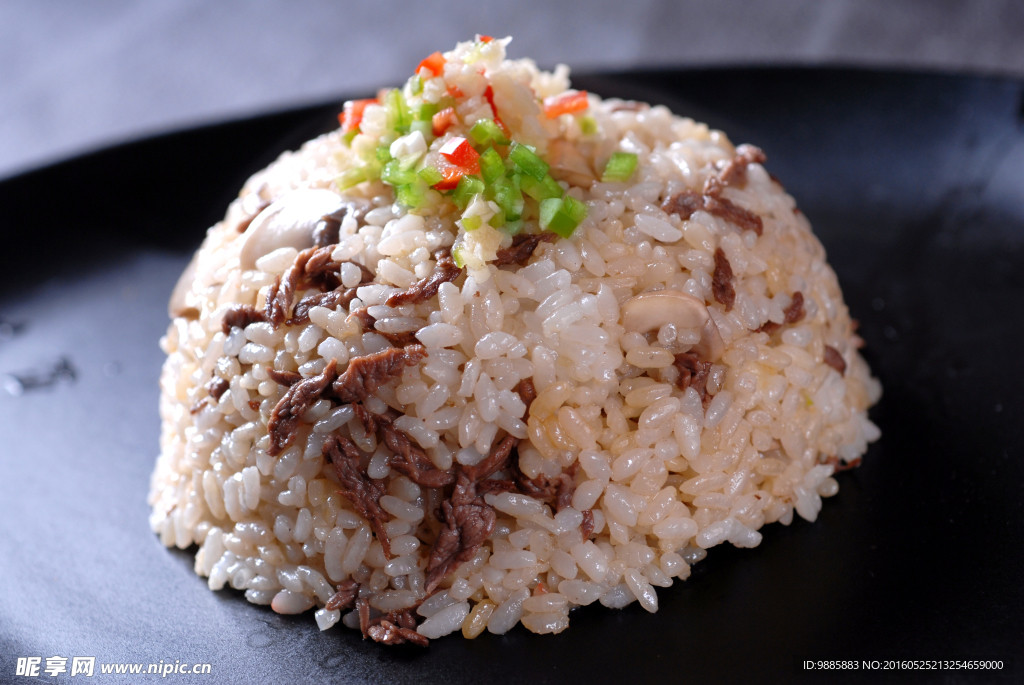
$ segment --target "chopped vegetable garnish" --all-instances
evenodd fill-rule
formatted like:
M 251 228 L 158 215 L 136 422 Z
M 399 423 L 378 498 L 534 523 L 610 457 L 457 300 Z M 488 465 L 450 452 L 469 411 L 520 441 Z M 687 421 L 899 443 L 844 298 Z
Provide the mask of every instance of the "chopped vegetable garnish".
M 448 107 L 438 112 L 432 116 L 432 128 L 434 136 L 441 136 L 453 124 L 457 122 L 457 119 L 454 108 Z
M 432 120 L 433 115 L 437 113 L 438 109 L 438 105 L 435 103 L 431 103 L 427 102 L 422 104 L 419 109 L 416 116 L 417 120 L 429 122 Z
M 405 101 L 400 90 L 396 89 L 390 89 L 385 96 L 385 106 L 388 116 L 389 127 L 401 132 L 407 132 L 409 124 L 413 121 Z
M 564 238 L 568 238 L 573 232 L 577 225 L 585 218 L 587 210 L 586 205 L 570 197 L 563 199 L 556 198 L 546 199 L 540 203 L 540 224 L 542 228 L 549 230 Z
M 452 257 L 457 267 L 462 268 L 465 266 L 465 259 L 463 255 L 463 245 L 455 245 L 452 250 Z
M 539 202 L 546 199 L 563 197 L 564 192 L 560 185 L 549 175 L 545 175 L 542 181 L 538 181 L 530 176 L 523 176 L 521 179 L 521 185 L 522 191 L 534 199 Z
M 399 202 L 412 208 L 417 208 L 422 206 L 425 202 L 426 194 L 429 189 L 427 183 L 417 177 L 414 181 L 396 188 L 396 197 Z
M 500 117 L 496 106 L 494 100 L 493 90 L 492 86 L 488 85 L 485 91 L 484 96 L 491 108 L 494 116 L 494 121 L 507 139 L 511 139 L 511 133 Z
M 381 146 L 376 149 L 376 159 L 382 163 L 386 163 L 392 160 L 393 158 L 390 152 L 389 146 Z
M 422 80 L 418 75 L 414 75 L 410 80 L 410 91 L 412 95 L 418 95 L 422 92 L 423 88 L 423 84 Z
M 501 128 L 493 121 L 482 119 L 474 124 L 470 131 L 470 135 L 477 144 L 484 146 L 493 144 L 502 145 L 507 145 L 511 142 L 505 135 Z
M 443 158 L 440 162 L 444 162 L 440 169 L 443 180 L 433 185 L 437 190 L 451 190 L 456 188 L 459 182 L 466 172 L 459 167 L 449 164 Z
M 636 168 L 638 159 L 636 154 L 623 152 L 614 152 L 607 163 L 601 178 L 602 182 L 624 182 L 629 180 Z
M 479 162 L 479 154 L 465 138 L 461 137 L 453 137 L 444 144 L 439 151 L 440 154 L 453 164 L 462 168 L 468 173 L 477 175 L 480 171 Z
M 524 207 L 524 199 L 522 193 L 512 179 L 500 178 L 492 185 L 493 198 L 494 202 L 500 207 L 506 219 L 510 221 L 519 219 L 522 214 Z
M 585 135 L 592 135 L 596 133 L 598 129 L 596 120 L 591 116 L 587 115 L 579 118 L 579 124 L 581 132 Z
M 503 177 L 505 173 L 504 163 L 499 154 L 490 146 L 484 153 L 480 155 L 479 164 L 484 181 L 488 185 L 493 185 L 498 179 Z
M 547 98 L 544 102 L 544 112 L 547 117 L 552 119 L 564 114 L 569 114 L 585 110 L 589 108 L 589 104 L 586 91 L 579 91 L 577 92 L 560 95 Z
M 345 190 L 358 184 L 366 180 L 366 175 L 363 169 L 358 168 L 349 169 L 341 173 L 336 179 L 336 184 L 340 190 Z
M 473 196 L 484 191 L 485 187 L 483 181 L 474 176 L 468 175 L 463 175 L 460 179 L 451 197 L 460 210 L 464 210 L 471 200 Z
M 509 235 L 514 236 L 518 234 L 522 230 L 524 223 L 522 219 L 519 219 L 506 222 L 504 229 Z
M 509 153 L 509 158 L 524 172 L 538 181 L 542 181 L 547 173 L 550 166 L 527 147 L 518 143 L 513 143 Z
M 506 221 L 505 216 L 502 212 L 498 212 L 491 217 L 488 221 L 489 225 L 495 228 L 499 228 L 505 225 Z
M 445 62 L 446 62 L 444 56 L 439 52 L 434 52 L 422 61 L 417 68 L 417 72 L 421 69 L 425 68 L 432 72 L 435 77 L 443 74 Z
M 478 40 L 483 43 L 488 43 L 492 41 L 493 37 L 486 35 L 479 35 Z
M 386 183 L 395 186 L 408 184 L 413 182 L 418 178 L 415 172 L 410 169 L 403 169 L 400 160 L 392 160 L 385 165 L 381 173 L 381 180 Z
M 418 174 L 429 186 L 434 186 L 443 180 L 444 176 L 435 167 L 429 166 L 419 171 Z
M 410 133 L 413 132 L 418 131 L 423 135 L 426 142 L 428 143 L 434 139 L 432 128 L 432 123 L 429 121 L 413 121 L 409 126 Z
M 464 229 L 468 231 L 472 231 L 477 229 L 483 224 L 481 217 L 477 215 L 463 217 L 461 221 Z
M 368 104 L 377 104 L 377 98 L 372 98 L 345 102 L 343 112 L 339 114 L 339 122 L 342 127 L 342 133 L 347 134 L 351 132 L 358 132 L 365 108 Z

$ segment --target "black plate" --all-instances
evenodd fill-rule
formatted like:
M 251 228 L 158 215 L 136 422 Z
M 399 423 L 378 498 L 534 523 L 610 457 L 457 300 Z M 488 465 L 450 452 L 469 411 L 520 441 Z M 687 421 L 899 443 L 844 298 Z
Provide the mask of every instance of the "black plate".
M 573 613 L 571 629 L 558 636 L 535 636 L 519 627 L 506 636 L 438 639 L 427 649 L 383 648 L 339 627 L 321 635 L 310 616 L 286 617 L 247 603 L 237 591 L 210 592 L 191 570 L 193 551 L 165 550 L 148 530 L 146 495 L 158 441 L 157 388 L 168 293 L 206 227 L 219 217 L 247 174 L 332 124 L 336 104 L 183 132 L 113 148 L 0 183 L 0 293 L 0 371 L 18 396 L 0 393 L 0 516 L 0 681 L 15 680 L 16 657 L 95 656 L 98 663 L 210 662 L 214 681 L 490 682 L 775 682 L 797 680 L 904 681 L 908 672 L 864 673 L 865 661 L 1003 659 L 1004 671 L 916 674 L 929 680 L 982 681 L 1013 677 L 1013 656 L 1024 644 L 1024 488 L 1020 333 L 1024 326 L 1024 147 L 1020 82 L 973 77 L 834 70 L 765 69 L 657 72 L 578 78 L 577 87 L 662 103 L 765 148 L 770 169 L 796 197 L 828 250 L 886 395 L 871 414 L 884 433 L 858 470 L 840 476 L 841 493 L 827 502 L 817 522 L 767 526 L 758 549 L 714 548 L 688 581 L 660 593 L 661 612 L 650 616 L 635 603 L 621 612 L 592 607 Z M 859 671 L 824 674 L 801 671 L 803 660 L 856 660 Z

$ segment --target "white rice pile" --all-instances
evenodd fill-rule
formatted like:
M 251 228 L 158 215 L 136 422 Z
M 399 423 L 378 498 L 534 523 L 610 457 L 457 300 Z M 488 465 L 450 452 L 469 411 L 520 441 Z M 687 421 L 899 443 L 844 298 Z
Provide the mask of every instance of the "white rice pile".
M 284 614 L 316 609 L 317 625 L 359 627 L 359 612 L 324 608 L 344 580 L 358 582 L 357 600 L 372 621 L 411 607 L 419 635 L 505 633 L 518 623 L 539 634 L 565 630 L 574 607 L 598 602 L 615 609 L 637 601 L 651 613 L 658 609 L 657 589 L 684 579 L 714 545 L 758 546 L 764 523 L 814 518 L 838 488 L 833 469 L 856 461 L 880 435 L 866 413 L 882 392 L 863 359 L 835 274 L 795 202 L 758 162 L 740 164 L 740 181 L 728 183 L 717 197 L 760 218 L 764 231 L 747 230 L 703 206 L 686 218 L 662 211 L 662 203 L 686 190 L 699 199 L 709 177 L 720 178 L 737 151 L 724 134 L 659 107 L 586 96 L 585 108 L 559 114 L 553 103 L 575 101 L 564 67 L 541 73 L 530 60 L 505 60 L 506 40 L 476 40 L 445 54 L 442 74 L 423 66 L 401 91 L 407 108 L 449 103 L 455 111 L 443 135 L 395 134 L 390 109 L 367 105 L 357 135 L 342 129 L 317 138 L 253 176 L 206 239 L 175 292 L 161 384 L 162 447 L 150 485 L 151 526 L 166 546 L 199 545 L 194 567 L 214 591 L 229 585 Z M 352 359 L 394 346 L 381 333 L 414 335 L 428 355 L 362 401 L 370 413 L 401 412 L 394 424 L 444 472 L 476 464 L 508 434 L 520 439 L 514 458 L 523 477 L 541 482 L 567 472 L 575 486 L 569 506 L 498 488 L 482 496 L 498 517 L 487 539 L 427 597 L 428 559 L 451 488 L 423 488 L 393 468 L 390 448 L 364 429 L 352 405 L 324 395 L 307 407 L 287 448 L 274 456 L 267 424 L 289 387 L 271 380 L 268 369 L 314 377 L 334 358 L 340 374 Z M 351 184 L 354 169 L 373 177 L 372 155 L 382 146 L 414 172 L 436 162 L 444 144 L 497 112 L 514 141 L 533 148 L 587 214 L 569 237 L 541 243 L 524 264 L 493 265 L 498 249 L 510 245 L 509 225 L 525 234 L 540 233 L 538 204 L 527 197 L 520 222 L 493 227 L 498 205 L 479 193 L 460 211 L 448 196 L 429 189 L 413 209 L 396 201 L 395 187 L 376 179 Z M 308 323 L 275 326 L 263 320 L 222 332 L 223 314 L 239 303 L 263 312 L 270 288 L 293 264 L 337 193 L 369 210 L 344 216 L 333 260 L 365 265 L 376 277 L 364 286 L 356 264 L 336 265 L 343 288 L 359 287 L 349 306 L 312 308 Z M 338 474 L 321 449 L 331 434 L 350 439 L 362 451 L 367 477 L 381 483 L 391 559 L 370 524 L 341 492 Z M 453 246 L 465 270 L 425 302 L 389 308 L 387 298 L 433 273 L 436 249 Z M 704 400 L 695 384 L 680 390 L 678 356 L 688 351 L 709 363 Z M 718 248 L 731 267 L 734 302 L 727 312 L 712 288 Z M 613 151 L 637 156 L 628 181 L 600 181 Z M 518 390 L 530 378 L 538 395 L 528 412 Z M 376 319 L 376 332 L 347 316 L 362 307 Z M 797 291 L 803 298 L 803 318 L 786 324 Z M 464 230 L 469 216 L 482 217 L 480 228 Z M 491 479 L 514 480 L 509 466 Z M 594 529 L 581 532 L 585 511 Z

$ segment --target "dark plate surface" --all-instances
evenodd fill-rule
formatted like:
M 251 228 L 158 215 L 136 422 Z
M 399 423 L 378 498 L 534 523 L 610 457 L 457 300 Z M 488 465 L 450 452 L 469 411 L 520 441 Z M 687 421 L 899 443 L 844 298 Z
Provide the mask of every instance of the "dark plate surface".
M 766 526 L 760 548 L 715 547 L 686 582 L 659 593 L 662 610 L 650 616 L 635 603 L 621 612 L 595 606 L 573 613 L 571 628 L 559 636 L 535 636 L 519 627 L 507 635 L 440 639 L 427 648 L 382 648 L 339 626 L 321 635 L 310 615 L 283 618 L 229 590 L 212 594 L 191 570 L 193 553 L 164 549 L 148 528 L 147 483 L 158 449 L 158 381 L 168 293 L 206 227 L 218 219 L 248 173 L 331 125 L 336 104 L 166 135 L 92 154 L 0 183 L 0 374 L 9 374 L 0 393 L 0 682 L 16 681 L 16 657 L 68 657 L 81 656 L 99 663 L 209 662 L 213 676 L 169 676 L 185 682 L 582 682 L 991 681 L 1024 677 L 1012 656 L 1024 647 L 1024 448 L 1021 337 L 1024 326 L 1024 142 L 1021 82 L 976 77 L 833 70 L 750 69 L 642 73 L 576 78 L 577 88 L 656 102 L 724 129 L 735 142 L 753 142 L 768 152 L 768 167 L 797 199 L 826 247 L 867 346 L 865 354 L 886 393 L 871 415 L 884 433 L 858 470 L 839 476 L 841 488 L 814 523 Z M 1004 671 L 804 673 L 802 660 L 941 660 L 1002 658 Z

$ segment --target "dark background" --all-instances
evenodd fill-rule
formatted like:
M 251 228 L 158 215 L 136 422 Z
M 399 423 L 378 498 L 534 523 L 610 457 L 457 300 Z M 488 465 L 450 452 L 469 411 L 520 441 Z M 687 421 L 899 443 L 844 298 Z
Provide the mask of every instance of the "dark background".
M 859 469 L 839 476 L 841 488 L 815 522 L 767 526 L 756 550 L 715 547 L 689 580 L 659 593 L 662 611 L 581 609 L 561 636 L 534 636 L 519 627 L 504 637 L 438 639 L 428 650 L 384 649 L 339 626 L 322 635 L 309 615 L 284 617 L 247 603 L 237 591 L 210 592 L 191 570 L 193 551 L 165 550 L 146 525 L 148 479 L 158 447 L 157 388 L 167 293 L 207 225 L 216 220 L 247 174 L 331 124 L 337 103 L 159 137 L 103 151 L 0 182 L 0 437 L 0 682 L 12 682 L 17 656 L 92 655 L 100 662 L 209 661 L 215 682 L 643 682 L 1015 682 L 1024 678 L 1018 655 L 1024 645 L 1024 491 L 1020 335 L 1024 318 L 1024 85 L 1016 78 L 852 69 L 687 69 L 579 77 L 578 85 L 600 93 L 660 102 L 766 148 L 769 165 L 808 215 L 830 256 L 867 346 L 865 354 L 886 393 L 871 415 L 884 432 Z M 807 673 L 798 667 L 803 659 L 994 659 L 1005 663 L 1004 671 Z M 1016 73 L 1009 61 L 1000 65 L 964 62 L 960 66 Z M 830 35 L 848 30 L 853 5 L 833 4 L 847 13 Z M 131 26 L 107 30 L 110 41 L 133 35 Z M 973 60 L 993 45 L 978 39 Z M 897 6 L 886 15 L 896 23 L 906 10 Z M 185 84 L 202 81 L 200 72 L 181 76 Z M 121 136 L 140 130 L 119 122 Z M 194 21 L 197 34 L 216 25 Z M 110 105 L 85 99 L 83 109 Z

